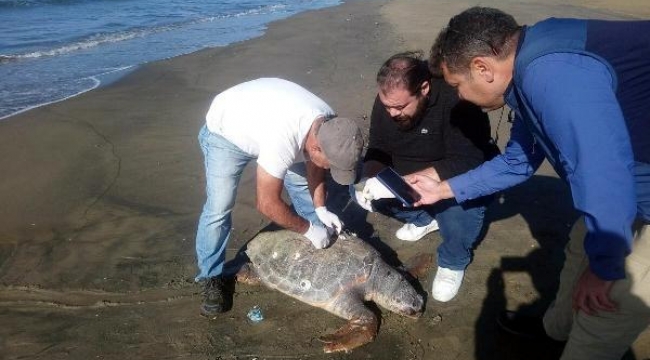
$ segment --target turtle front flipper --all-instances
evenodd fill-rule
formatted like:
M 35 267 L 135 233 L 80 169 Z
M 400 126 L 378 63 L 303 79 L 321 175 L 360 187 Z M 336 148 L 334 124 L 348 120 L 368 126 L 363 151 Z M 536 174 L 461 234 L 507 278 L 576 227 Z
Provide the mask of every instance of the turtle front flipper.
M 325 353 L 339 352 L 342 351 L 348 352 L 353 349 L 373 341 L 377 334 L 378 330 L 378 319 L 376 315 L 363 304 L 363 300 L 351 294 L 347 295 L 340 295 L 336 301 L 330 306 L 326 307 L 326 309 L 340 317 L 349 320 L 347 324 L 331 334 L 322 336 L 320 340 L 325 343 L 323 348 Z
M 351 320 L 347 324 L 331 334 L 325 335 L 319 339 L 325 343 L 323 348 L 325 353 L 330 353 L 343 351 L 348 352 L 353 349 L 373 341 L 377 334 L 378 330 L 378 322 L 373 313 L 373 318 L 356 318 Z

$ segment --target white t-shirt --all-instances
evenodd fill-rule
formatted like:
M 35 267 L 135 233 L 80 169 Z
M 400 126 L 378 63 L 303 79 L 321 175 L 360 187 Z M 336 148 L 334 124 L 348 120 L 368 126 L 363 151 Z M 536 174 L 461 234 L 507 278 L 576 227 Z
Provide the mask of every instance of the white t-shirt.
M 297 84 L 279 78 L 262 78 L 237 85 L 221 93 L 215 97 L 206 116 L 207 127 L 211 132 L 219 134 L 250 155 L 257 157 L 257 162 L 263 169 L 276 178 L 283 179 L 288 168 L 295 162 L 305 161 L 302 152 L 304 142 L 312 124 L 319 116 L 328 119 L 335 116 L 334 110 L 318 97 Z

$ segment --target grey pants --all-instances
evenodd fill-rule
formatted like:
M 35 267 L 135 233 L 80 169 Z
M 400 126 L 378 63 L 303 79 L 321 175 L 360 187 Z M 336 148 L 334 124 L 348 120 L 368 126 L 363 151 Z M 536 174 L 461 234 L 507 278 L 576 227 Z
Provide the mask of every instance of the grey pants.
M 568 341 L 561 360 L 619 360 L 635 340 L 650 324 L 650 225 L 638 222 L 634 226 L 634 240 L 633 251 L 626 259 L 626 279 L 616 281 L 610 291 L 610 298 L 619 306 L 616 312 L 602 311 L 593 316 L 588 315 L 583 312 L 574 313 L 572 307 L 572 298 L 574 287 L 588 264 L 588 259 L 584 251 L 583 241 L 586 233 L 584 218 L 580 218 L 572 230 L 571 239 L 565 250 L 566 258 L 560 279 L 560 286 L 555 300 L 544 315 L 544 325 L 549 336 L 559 341 Z

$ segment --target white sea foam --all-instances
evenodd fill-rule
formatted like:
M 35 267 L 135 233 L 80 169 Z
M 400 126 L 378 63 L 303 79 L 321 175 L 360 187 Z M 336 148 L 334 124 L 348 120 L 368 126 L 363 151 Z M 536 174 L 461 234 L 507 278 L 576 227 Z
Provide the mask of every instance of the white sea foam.
M 114 74 L 119 72 L 123 72 L 130 69 L 134 68 L 134 66 L 125 66 L 125 67 L 113 69 L 104 72 L 98 75 L 85 78 L 87 80 L 91 80 L 91 86 L 78 91 L 78 92 L 53 100 L 29 106 L 16 111 L 9 114 L 4 115 L 0 115 L 0 120 L 2 120 L 10 117 L 33 109 L 67 100 L 87 92 L 95 89 L 102 85 L 100 78 Z
M 114 0 L 0 0 L 0 24 L 13 31 L 0 32 L 0 119 L 31 109 L 79 95 L 105 83 L 105 69 L 123 69 L 212 47 L 222 46 L 261 35 L 269 22 L 284 18 L 295 13 L 339 4 L 341 0 L 221 0 L 217 2 L 198 0 L 123 0 L 117 7 Z

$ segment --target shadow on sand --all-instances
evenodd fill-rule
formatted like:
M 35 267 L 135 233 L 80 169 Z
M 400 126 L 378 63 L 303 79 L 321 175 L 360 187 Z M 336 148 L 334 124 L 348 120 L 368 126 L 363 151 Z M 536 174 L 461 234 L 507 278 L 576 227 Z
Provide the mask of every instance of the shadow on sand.
M 522 338 L 500 330 L 497 325 L 497 319 L 504 310 L 513 310 L 524 315 L 541 317 L 554 298 L 559 284 L 559 277 L 564 261 L 564 248 L 569 239 L 569 233 L 579 214 L 573 207 L 570 190 L 564 182 L 556 177 L 544 176 L 534 176 L 526 182 L 503 192 L 500 198 L 488 210 L 488 223 L 497 220 L 519 214 L 524 218 L 539 246 L 524 257 L 501 257 L 500 267 L 492 270 L 487 279 L 488 294 L 484 300 L 481 313 L 476 323 L 475 330 L 476 345 L 475 350 L 475 360 L 555 360 L 560 358 L 563 348 L 562 344 Z M 515 309 L 507 309 L 506 286 L 504 279 L 510 273 L 528 273 L 539 296 L 531 303 L 523 304 Z M 637 360 L 630 350 L 621 360 Z

